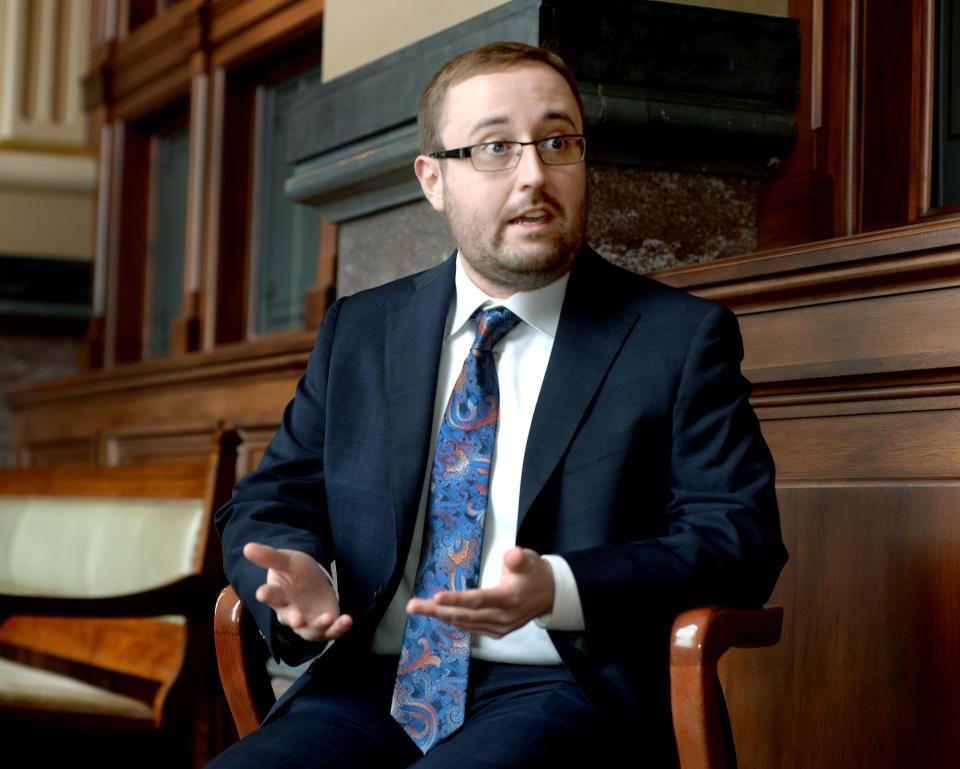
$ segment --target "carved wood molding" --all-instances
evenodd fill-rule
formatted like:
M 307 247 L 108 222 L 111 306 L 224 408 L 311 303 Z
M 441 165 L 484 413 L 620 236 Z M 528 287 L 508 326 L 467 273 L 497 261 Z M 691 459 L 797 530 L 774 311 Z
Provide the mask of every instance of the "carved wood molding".
M 249 48 L 248 42 L 242 39 L 247 35 L 255 35 L 267 45 L 275 45 L 286 36 L 302 34 L 309 26 L 319 29 L 324 9 L 324 0 L 270 0 L 266 2 L 259 0 L 209 0 L 208 18 L 209 22 L 209 43 L 212 48 L 221 48 L 229 42 L 231 48 L 239 50 Z M 257 55 L 262 55 L 263 51 L 259 50 Z M 222 55 L 219 63 L 224 63 Z
M 960 322 L 952 310 L 960 297 L 960 225 L 955 221 L 938 221 L 662 271 L 653 277 L 728 306 L 738 314 L 745 343 L 744 373 L 754 385 L 753 402 L 763 419 L 772 418 L 947 409 L 960 408 Z
M 191 76 L 208 67 L 204 60 L 216 51 L 219 61 L 238 56 L 261 55 L 287 37 L 303 34 L 305 28 L 319 28 L 324 10 L 324 0 L 181 0 L 140 25 L 125 37 L 100 42 L 92 48 L 90 69 L 84 79 L 85 108 L 92 111 L 101 105 L 113 105 L 117 116 L 128 120 L 146 114 L 188 94 Z
M 294 332 L 287 334 L 278 334 L 260 341 L 222 347 L 211 351 L 197 352 L 175 357 L 117 366 L 113 369 L 89 372 L 67 379 L 41 383 L 8 393 L 8 400 L 14 410 L 61 403 L 65 400 L 124 393 L 136 390 L 193 385 L 212 380 L 223 381 L 232 378 L 271 375 L 305 369 L 307 358 L 315 340 L 314 332 Z
M 136 29 L 125 38 L 117 42 L 114 56 L 107 66 L 111 68 L 109 101 L 115 104 L 118 116 L 129 118 L 141 115 L 187 93 L 190 85 L 192 57 L 205 45 L 205 12 L 206 0 L 183 0 Z
M 652 277 L 668 284 L 727 305 L 741 314 L 766 311 L 788 307 L 960 284 L 960 222 L 951 220 L 914 225 L 670 269 L 653 273 Z

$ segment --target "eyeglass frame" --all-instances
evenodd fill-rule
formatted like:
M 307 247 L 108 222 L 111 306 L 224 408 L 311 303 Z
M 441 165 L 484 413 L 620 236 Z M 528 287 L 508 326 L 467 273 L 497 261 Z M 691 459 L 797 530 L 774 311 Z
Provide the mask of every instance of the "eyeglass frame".
M 470 159 L 472 168 L 477 171 L 483 173 L 492 173 L 509 170 L 516 168 L 520 161 L 525 146 L 534 145 L 539 158 L 546 165 L 557 166 L 578 164 L 585 160 L 587 140 L 584 134 L 558 134 L 541 139 L 523 142 L 503 140 L 484 142 L 454 149 L 444 150 L 429 153 L 428 157 L 436 159 Z M 514 160 L 512 164 L 499 168 L 482 169 L 477 167 L 471 153 L 478 148 L 496 144 L 515 145 L 520 149 L 513 156 Z M 568 139 L 579 139 L 582 144 L 582 151 L 579 159 L 572 161 L 560 163 L 553 163 L 545 160 L 539 148 L 540 144 L 557 138 Z

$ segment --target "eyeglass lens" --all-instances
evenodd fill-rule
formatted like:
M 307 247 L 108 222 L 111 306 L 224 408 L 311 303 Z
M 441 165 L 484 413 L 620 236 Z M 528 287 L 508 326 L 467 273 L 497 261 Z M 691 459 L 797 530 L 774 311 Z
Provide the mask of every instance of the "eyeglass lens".
M 585 141 L 582 137 L 566 136 L 554 136 L 532 143 L 508 142 L 492 142 L 478 145 L 472 149 L 470 157 L 476 170 L 498 170 L 510 168 L 518 164 L 526 144 L 533 144 L 541 159 L 546 164 L 553 165 L 572 164 L 583 160 L 585 152 Z

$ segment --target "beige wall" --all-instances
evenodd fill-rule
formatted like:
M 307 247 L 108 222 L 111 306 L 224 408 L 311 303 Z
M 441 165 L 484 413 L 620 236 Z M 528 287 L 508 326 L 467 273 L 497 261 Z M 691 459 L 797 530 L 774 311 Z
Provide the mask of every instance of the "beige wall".
M 677 4 L 690 5 L 729 10 L 733 10 L 760 14 L 785 17 L 789 15 L 788 6 L 790 0 L 654 0 L 658 2 L 668 2 Z
M 502 4 L 507 0 L 404 0 L 400 3 L 396 0 L 325 0 L 324 32 L 322 62 L 324 82 L 400 48 Z
M 24 256 L 88 259 L 92 256 L 94 213 L 93 194 L 56 193 L 47 191 L 7 190 L 0 188 L 0 254 Z
M 400 3 L 396 0 L 326 0 L 322 62 L 325 82 L 395 50 L 506 2 L 506 0 L 404 0 Z M 778 16 L 788 16 L 788 0 L 655 0 L 657 1 L 741 11 Z

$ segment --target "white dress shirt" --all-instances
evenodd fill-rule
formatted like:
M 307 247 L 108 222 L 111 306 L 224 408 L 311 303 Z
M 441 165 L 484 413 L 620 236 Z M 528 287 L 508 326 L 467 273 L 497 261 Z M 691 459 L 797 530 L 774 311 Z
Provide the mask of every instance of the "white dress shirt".
M 471 317 L 480 306 L 506 306 L 523 321 L 500 340 L 494 350 L 500 393 L 500 410 L 485 520 L 479 584 L 482 589 L 496 586 L 500 581 L 503 556 L 516 542 L 521 474 L 528 433 L 551 352 L 568 279 L 568 274 L 541 289 L 519 292 L 504 300 L 493 299 L 480 290 L 463 270 L 459 253 L 456 266 L 456 295 L 449 311 L 439 366 L 435 398 L 430 463 L 423 486 L 416 525 L 402 580 L 375 634 L 372 650 L 382 654 L 399 654 L 406 621 L 405 606 L 412 593 L 420 557 L 430 473 L 441 416 L 477 332 Z M 554 573 L 556 590 L 552 612 L 499 639 L 473 635 L 471 656 L 491 661 L 531 664 L 557 664 L 561 661 L 545 629 L 580 630 L 585 626 L 574 576 L 565 560 L 556 555 L 545 555 Z

